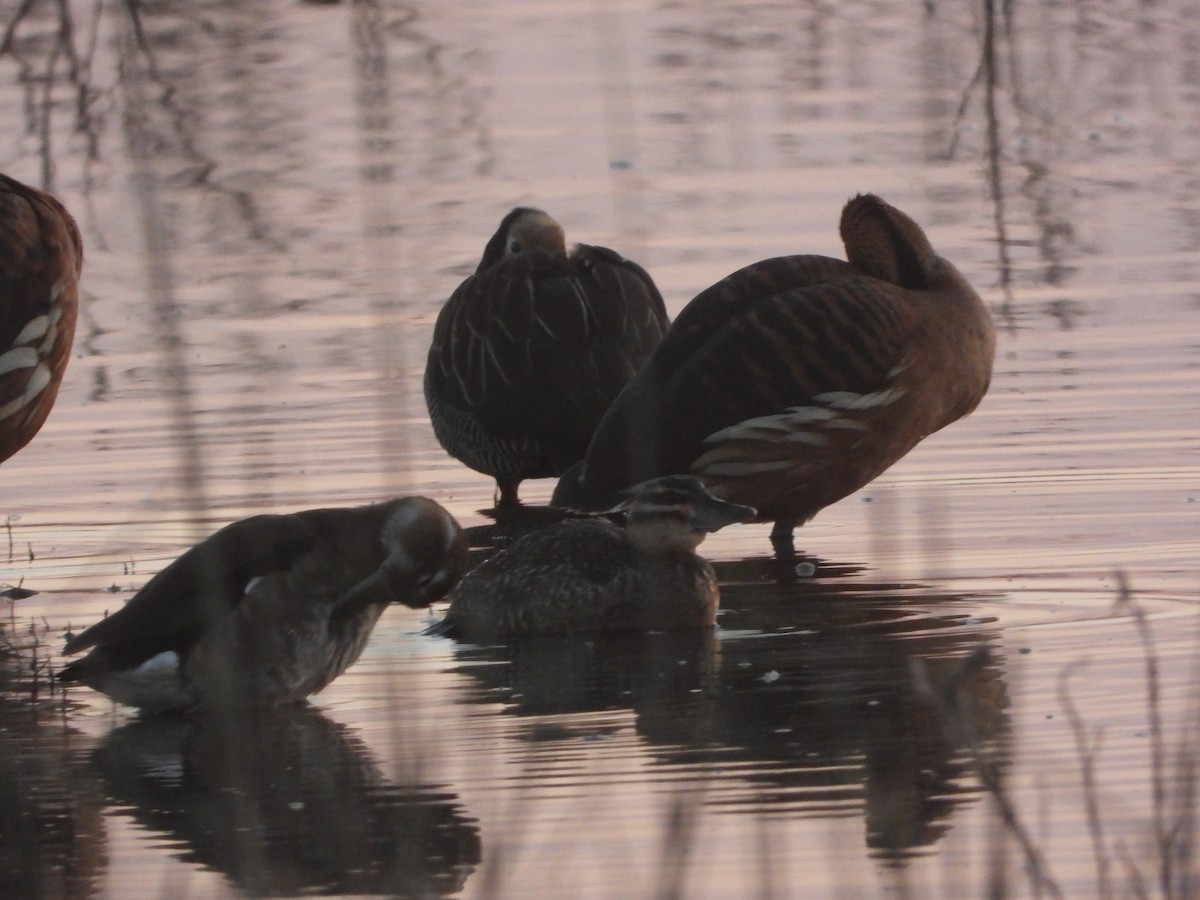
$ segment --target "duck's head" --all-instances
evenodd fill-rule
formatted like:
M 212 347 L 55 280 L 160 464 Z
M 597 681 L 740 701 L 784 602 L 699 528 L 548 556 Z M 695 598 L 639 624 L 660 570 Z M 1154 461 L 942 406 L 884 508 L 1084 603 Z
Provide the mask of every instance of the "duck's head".
M 454 518 L 439 504 L 427 498 L 416 496 L 394 501 L 394 507 L 383 524 L 380 537 L 386 555 L 376 571 L 343 594 L 337 603 L 340 608 L 357 607 L 374 603 L 399 602 L 411 607 L 424 607 L 442 598 L 458 583 L 467 568 L 468 540 L 465 532 Z
M 634 545 L 646 550 L 695 549 L 708 534 L 732 523 L 751 521 L 757 517 L 757 511 L 752 507 L 729 503 L 711 494 L 699 478 L 687 475 L 670 475 L 643 482 L 625 491 L 627 498 L 616 508 L 628 512 L 627 530 Z
M 520 207 L 514 209 L 502 220 L 498 229 L 487 245 L 476 273 L 483 273 L 502 259 L 538 251 L 554 256 L 566 256 L 565 234 L 560 224 L 552 217 L 540 209 Z

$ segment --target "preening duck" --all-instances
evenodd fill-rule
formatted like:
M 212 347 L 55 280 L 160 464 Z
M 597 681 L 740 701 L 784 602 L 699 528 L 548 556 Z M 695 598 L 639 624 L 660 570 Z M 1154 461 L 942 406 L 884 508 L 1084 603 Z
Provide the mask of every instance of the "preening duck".
M 454 518 L 434 501 L 414 495 L 364 507 L 319 509 L 284 515 L 259 515 L 230 524 L 188 551 L 151 579 L 124 607 L 67 641 L 65 653 L 92 652 L 59 671 L 62 682 L 82 682 L 122 703 L 151 712 L 231 704 L 263 706 L 300 700 L 324 688 L 359 657 L 380 615 L 391 601 L 420 608 L 445 595 L 463 575 L 468 554 L 467 537 Z
M 69 358 L 78 311 L 78 284 L 83 260 L 82 239 L 74 219 L 55 197 L 0 174 L 0 463 L 25 446 L 41 428 L 54 404 Z
M 668 322 L 663 299 L 646 271 L 608 248 L 580 244 L 568 254 L 562 227 L 541 209 L 516 208 L 505 217 L 485 249 L 477 270 L 454 291 L 437 318 L 424 379 L 425 396 L 435 434 L 445 450 L 468 466 L 496 478 L 500 510 L 517 507 L 519 483 L 525 479 L 557 476 L 583 457 L 595 427 L 614 398 L 659 342 Z
M 430 632 L 478 643 L 516 635 L 641 630 L 674 630 L 713 626 L 719 602 L 718 584 L 711 565 L 694 551 L 707 534 L 733 522 L 752 520 L 755 510 L 716 499 L 692 476 L 666 476 L 634 487 L 621 505 L 628 517 L 623 527 L 601 517 L 570 520 L 523 536 L 473 569 L 453 592 L 446 618 L 430 628 Z
M 759 520 L 773 522 L 772 539 L 779 549 L 791 548 L 793 528 L 877 477 L 925 437 L 973 411 L 989 388 L 995 345 L 994 327 L 985 305 L 957 269 L 934 251 L 923 231 L 911 218 L 873 194 L 853 197 L 843 210 L 839 227 L 849 261 L 811 255 L 772 258 L 747 266 L 700 293 L 682 311 L 649 361 L 613 404 L 597 428 L 584 461 L 560 478 L 552 503 L 578 509 L 603 509 L 622 488 L 668 473 L 696 474 L 717 497 L 757 508 Z

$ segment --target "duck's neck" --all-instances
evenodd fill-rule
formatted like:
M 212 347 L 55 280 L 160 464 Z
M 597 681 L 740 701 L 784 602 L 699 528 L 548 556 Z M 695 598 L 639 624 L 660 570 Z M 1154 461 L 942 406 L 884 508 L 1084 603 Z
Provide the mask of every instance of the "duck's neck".
M 646 518 L 632 517 L 625 528 L 630 545 L 638 552 L 649 556 L 679 554 L 692 554 L 705 537 L 705 533 L 692 530 L 689 523 L 676 519 L 656 516 Z

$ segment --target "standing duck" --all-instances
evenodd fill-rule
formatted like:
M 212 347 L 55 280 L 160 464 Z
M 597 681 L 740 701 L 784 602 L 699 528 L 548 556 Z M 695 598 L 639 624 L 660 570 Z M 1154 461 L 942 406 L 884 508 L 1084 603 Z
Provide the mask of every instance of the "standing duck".
M 526 535 L 473 569 L 454 592 L 446 617 L 428 631 L 477 643 L 515 635 L 643 630 L 673 630 L 712 627 L 720 598 L 713 567 L 694 551 L 708 533 L 734 522 L 751 520 L 755 510 L 725 502 L 711 495 L 696 477 L 666 476 L 634 487 L 620 507 L 628 513 L 624 528 L 604 518 L 575 519 Z
M 496 478 L 500 512 L 519 507 L 518 488 L 523 479 L 558 476 L 583 457 L 594 429 L 617 394 L 653 351 L 669 325 L 663 300 L 647 272 L 610 249 L 580 244 L 568 254 L 562 227 L 541 209 L 515 208 L 500 223 L 475 272 L 457 288 L 438 315 L 424 379 L 425 395 L 435 434 L 445 450 L 471 468 Z
M 81 235 L 73 218 L 55 197 L 0 174 L 0 462 L 13 455 L 33 438 L 45 421 L 55 401 L 68 360 L 78 313 L 78 284 L 83 258 Z
M 989 387 L 995 344 L 994 328 L 985 305 L 955 267 L 933 250 L 924 232 L 913 220 L 872 193 L 851 198 L 842 212 L 840 227 L 848 262 L 812 254 L 768 259 L 741 269 L 699 294 L 682 311 L 650 360 L 614 403 L 598 427 L 584 461 L 560 478 L 552 503 L 579 509 L 602 509 L 621 488 L 667 473 L 694 473 L 719 497 L 757 508 L 759 520 L 774 522 L 771 538 L 779 551 L 791 550 L 794 528 L 877 477 L 927 436 L 973 411 Z
M 69 654 L 92 648 L 87 656 L 64 667 L 58 675 L 63 682 L 82 682 L 124 704 L 152 712 L 236 703 L 253 707 L 298 701 L 322 689 L 357 659 L 385 607 L 394 600 L 418 608 L 444 596 L 464 573 L 468 549 L 466 536 L 454 518 L 435 502 L 423 497 L 406 497 L 364 507 L 320 509 L 285 515 L 259 515 L 230 524 L 191 549 L 151 579 L 123 608 L 68 640 L 64 651 Z

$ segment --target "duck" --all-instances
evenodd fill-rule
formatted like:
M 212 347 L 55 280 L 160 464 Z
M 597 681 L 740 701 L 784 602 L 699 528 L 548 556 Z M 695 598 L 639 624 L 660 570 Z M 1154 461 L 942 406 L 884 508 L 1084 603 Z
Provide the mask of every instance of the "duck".
M 669 326 L 664 300 L 647 271 L 609 248 L 580 244 L 568 252 L 562 226 L 543 210 L 519 206 L 507 214 L 487 244 L 475 272 L 460 284 L 441 309 L 435 324 L 422 386 L 435 436 L 448 453 L 472 469 L 496 479 L 496 510 L 510 511 L 520 507 L 519 486 L 524 479 L 556 477 L 583 457 L 595 427 L 617 394 L 649 356 Z
M 365 506 L 258 515 L 229 524 L 190 549 L 148 581 L 122 608 L 67 640 L 63 653 L 91 652 L 59 670 L 61 683 L 82 683 L 123 704 L 151 713 L 236 707 L 265 707 L 297 702 L 323 689 L 358 659 L 384 609 L 393 602 L 419 608 L 445 596 L 465 572 L 469 545 L 463 528 L 440 504 L 423 496 L 407 496 Z
M 620 490 L 651 478 L 678 472 L 697 476 L 716 497 L 757 508 L 759 521 L 772 523 L 771 540 L 779 555 L 794 555 L 794 529 L 879 476 L 926 437 L 974 411 L 989 388 L 995 351 L 995 328 L 985 304 L 957 268 L 935 252 L 922 228 L 911 217 L 870 192 L 850 198 L 841 213 L 840 232 L 848 259 L 801 255 L 771 258 L 741 268 L 700 293 L 683 308 L 643 369 L 632 379 L 599 423 L 584 459 L 559 479 L 550 504 L 583 510 L 604 508 Z
M 59 200 L 52 195 L 0 173 L 0 463 L 26 446 L 42 427 L 52 409 L 69 359 L 78 314 L 79 284 L 83 260 L 82 238 L 75 220 Z
M 553 526 L 526 534 L 480 563 L 452 592 L 450 605 L 443 619 L 428 628 L 427 632 L 473 643 L 484 643 L 523 635 L 570 634 L 628 631 L 670 631 L 713 627 L 719 604 L 719 587 L 712 565 L 695 551 L 707 534 L 732 523 L 754 518 L 754 509 L 726 502 L 712 495 L 695 476 L 671 475 L 635 486 L 614 510 L 625 514 L 624 526 L 602 516 L 565 520 Z

